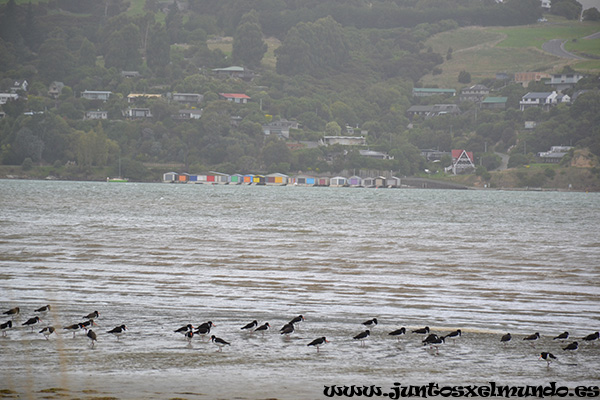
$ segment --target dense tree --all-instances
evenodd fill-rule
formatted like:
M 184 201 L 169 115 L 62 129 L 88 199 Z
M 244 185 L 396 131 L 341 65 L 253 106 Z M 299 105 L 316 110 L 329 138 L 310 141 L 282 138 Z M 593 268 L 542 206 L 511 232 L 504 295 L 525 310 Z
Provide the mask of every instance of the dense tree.
M 49 81 L 55 80 L 62 81 L 65 77 L 71 73 L 72 69 L 75 65 L 75 58 L 65 44 L 63 40 L 55 38 L 49 38 L 40 46 L 39 55 L 39 65 L 40 73 Z
M 313 23 L 300 23 L 290 30 L 281 46 L 276 50 L 277 62 L 277 72 L 290 75 L 302 72 L 314 72 L 318 69 L 338 69 L 348 60 L 349 54 L 342 26 L 329 16 L 320 19 Z
M 157 69 L 166 67 L 170 61 L 170 50 L 169 37 L 163 25 L 156 24 L 150 32 L 146 54 L 148 66 L 156 71 Z
M 233 48 L 232 53 L 233 63 L 240 64 L 253 68 L 259 66 L 262 59 L 268 48 L 267 44 L 264 42 L 261 28 L 258 19 L 257 13 L 254 10 L 253 13 L 246 14 L 242 19 L 242 23 L 237 28 L 233 40 Z
M 600 21 L 600 12 L 596 7 L 592 7 L 585 10 L 582 15 L 584 21 Z
M 107 68 L 114 67 L 123 70 L 137 70 L 141 64 L 140 43 L 140 30 L 135 24 L 129 23 L 121 29 L 112 33 L 108 39 L 108 43 L 105 58 L 105 65 Z

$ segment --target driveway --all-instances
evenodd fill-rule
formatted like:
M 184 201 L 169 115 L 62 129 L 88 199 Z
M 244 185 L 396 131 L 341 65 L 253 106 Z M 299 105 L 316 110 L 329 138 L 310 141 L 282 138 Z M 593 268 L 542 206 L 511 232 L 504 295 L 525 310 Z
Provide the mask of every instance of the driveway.
M 570 59 L 584 60 L 585 58 L 581 57 L 569 52 L 564 49 L 564 44 L 567 40 L 557 39 L 553 39 L 543 44 L 542 47 L 543 50 L 554 55 L 558 57 Z

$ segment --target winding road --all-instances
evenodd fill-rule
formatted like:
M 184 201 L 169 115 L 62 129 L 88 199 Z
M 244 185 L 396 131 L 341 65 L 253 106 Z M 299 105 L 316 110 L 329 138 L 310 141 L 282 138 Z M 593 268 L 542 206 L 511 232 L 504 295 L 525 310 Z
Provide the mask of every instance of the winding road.
M 542 49 L 547 52 L 559 57 L 564 58 L 571 59 L 584 60 L 585 58 L 579 56 L 569 52 L 564 49 L 564 44 L 567 40 L 558 39 L 554 39 L 546 42 L 542 45 Z

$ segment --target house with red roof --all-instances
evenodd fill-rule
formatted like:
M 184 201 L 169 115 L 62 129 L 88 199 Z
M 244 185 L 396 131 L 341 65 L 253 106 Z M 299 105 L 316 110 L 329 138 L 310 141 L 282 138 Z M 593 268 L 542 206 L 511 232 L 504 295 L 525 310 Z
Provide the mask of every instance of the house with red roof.
M 247 95 L 245 94 L 229 93 L 219 93 L 219 95 L 229 101 L 236 102 L 234 103 L 244 104 L 248 102 L 251 98 Z
M 474 158 L 473 152 L 467 152 L 466 150 L 458 149 L 454 149 L 451 151 L 452 159 L 452 165 L 446 168 L 446 172 L 451 170 L 453 174 L 457 174 L 466 173 L 470 171 L 475 169 Z

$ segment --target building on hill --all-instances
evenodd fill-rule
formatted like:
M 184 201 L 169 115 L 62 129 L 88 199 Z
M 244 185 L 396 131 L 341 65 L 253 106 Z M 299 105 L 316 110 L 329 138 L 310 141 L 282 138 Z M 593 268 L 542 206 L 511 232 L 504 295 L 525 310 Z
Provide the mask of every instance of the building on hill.
M 480 84 L 476 84 L 467 88 L 463 88 L 459 96 L 459 100 L 462 102 L 470 101 L 471 102 L 481 102 L 485 97 L 489 95 L 490 89 L 484 85 Z
M 280 138 L 289 139 L 290 129 L 298 129 L 299 125 L 297 121 L 289 121 L 285 119 L 273 121 L 269 123 L 261 126 L 265 136 L 275 135 Z
M 236 66 L 231 66 L 224 68 L 216 68 L 211 70 L 216 74 L 217 77 L 232 78 L 236 78 L 241 79 L 245 81 L 252 81 L 256 77 L 256 73 L 253 71 L 244 67 Z
M 412 93 L 414 97 L 426 97 L 438 95 L 446 95 L 455 96 L 456 94 L 456 89 L 434 88 L 413 88 Z
M 348 146 L 359 145 L 366 145 L 366 141 L 365 137 L 361 136 L 357 137 L 341 136 L 325 136 L 320 140 L 319 144 L 327 146 L 336 144 Z
M 81 98 L 87 99 L 90 100 L 95 100 L 108 101 L 113 92 L 109 91 L 94 91 L 84 90 L 81 94 Z
M 567 95 L 560 94 L 555 91 L 551 92 L 529 92 L 523 96 L 521 101 L 519 102 L 521 111 L 531 107 L 540 107 L 547 111 L 553 106 L 555 106 L 560 103 L 570 103 L 570 97 Z
M 228 101 L 229 101 L 240 104 L 246 104 L 251 98 L 251 97 L 245 94 L 231 93 L 219 93 L 220 96 Z
M 452 159 L 452 165 L 445 168 L 446 172 L 452 171 L 454 175 L 466 173 L 473 171 L 475 169 L 473 152 L 468 152 L 462 149 L 455 149 L 451 151 Z
M 578 81 L 586 76 L 578 73 L 568 73 L 566 74 L 553 74 L 550 79 L 546 84 L 552 86 L 553 89 L 559 92 L 563 90 L 572 88 L 576 85 Z
M 460 108 L 455 104 L 436 104 L 432 105 L 418 105 L 412 106 L 407 110 L 407 114 L 411 117 L 418 115 L 424 116 L 425 118 L 429 118 L 442 115 L 450 114 L 457 115 L 461 113 Z
M 500 109 L 501 110 L 506 108 L 506 104 L 509 98 L 505 97 L 486 97 L 480 104 L 480 108 L 483 109 L 492 110 L 496 110 Z
M 547 163 L 557 163 L 574 147 L 570 146 L 552 146 L 550 151 L 544 152 L 540 152 L 536 155 L 540 158 L 542 162 Z
M 551 77 L 550 74 L 541 72 L 517 72 L 514 76 L 514 81 L 520 84 L 524 87 L 528 86 L 529 82 L 533 81 L 538 82 L 543 79 L 548 79 Z

